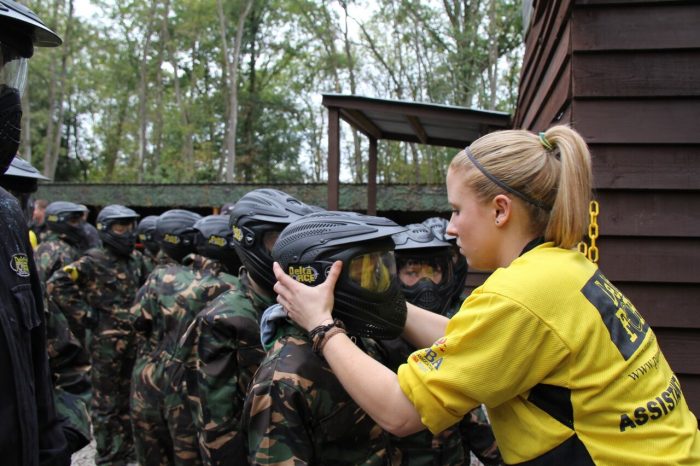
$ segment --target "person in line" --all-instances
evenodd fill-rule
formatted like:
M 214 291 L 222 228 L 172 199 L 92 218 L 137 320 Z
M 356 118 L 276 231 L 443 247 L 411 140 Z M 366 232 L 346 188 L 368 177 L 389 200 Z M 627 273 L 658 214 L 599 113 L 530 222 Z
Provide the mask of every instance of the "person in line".
M 66 319 L 61 310 L 52 302 L 44 299 L 44 318 L 46 333 L 46 348 L 49 359 L 49 367 L 57 416 L 67 443 L 67 453 L 74 453 L 89 443 L 92 437 L 88 406 L 91 394 L 91 386 L 88 372 L 90 368 L 89 357 L 87 351 L 71 332 Z M 0 175 L 0 185 L 14 195 L 21 204 L 27 206 L 32 193 L 37 190 L 37 180 L 46 179 L 29 163 L 16 156 L 5 174 Z M 27 221 L 30 217 L 31 209 L 24 209 Z
M 325 332 L 347 332 L 353 339 L 355 348 L 369 359 L 382 365 L 382 352 L 375 339 L 395 338 L 400 334 L 406 315 L 406 303 L 397 283 L 391 236 L 405 229 L 389 219 L 346 212 L 319 212 L 303 217 L 283 230 L 273 249 L 272 255 L 296 280 L 313 285 L 322 282 L 334 261 L 342 258 L 348 265 L 335 290 L 332 326 L 324 327 L 310 335 L 287 318 L 280 305 L 267 309 L 262 317 L 261 336 L 267 355 L 256 373 L 245 400 L 241 427 L 247 442 L 249 464 L 279 465 L 284 464 L 391 465 L 391 446 L 388 435 L 355 403 L 322 356 Z
M 0 187 L 0 381 L 0 456 L 3 466 L 70 465 L 70 454 L 55 409 L 47 355 L 43 297 L 43 290 L 35 264 L 28 228 L 28 220 L 18 199 Z M 21 102 L 22 85 L 26 79 L 26 60 L 32 57 L 35 47 L 55 47 L 63 42 L 54 32 L 47 28 L 34 12 L 12 0 L 3 0 L 0 17 L 0 175 L 5 173 L 18 152 L 21 136 L 22 107 Z
M 30 223 L 30 229 L 33 233 L 35 238 L 36 244 L 32 245 L 35 247 L 42 241 L 46 234 L 45 211 L 49 203 L 49 201 L 45 199 L 35 199 L 32 211 L 32 219 Z
M 275 279 L 272 270 L 272 248 L 283 228 L 315 209 L 281 191 L 272 189 L 256 189 L 243 196 L 230 210 L 226 223 L 230 236 L 228 243 L 233 249 L 239 268 L 239 287 L 222 294 L 206 306 L 197 316 L 184 341 L 191 342 L 194 366 L 188 373 L 187 391 L 197 402 L 196 424 L 204 463 L 210 465 L 246 464 L 246 447 L 243 443 L 240 428 L 241 411 L 250 382 L 265 354 L 260 341 L 260 321 L 263 311 L 275 302 L 272 289 Z
M 187 300 L 182 299 L 185 293 L 190 293 L 196 278 L 195 271 L 181 262 L 195 252 L 195 223 L 203 218 L 198 214 L 184 209 L 172 209 L 157 217 L 152 234 L 168 261 L 164 261 L 153 269 L 143 286 L 139 290 L 130 311 L 135 331 L 137 354 L 131 381 L 130 407 L 136 457 L 140 465 L 173 465 L 176 461 L 176 451 L 164 413 L 165 384 L 164 373 L 161 367 L 166 335 L 179 326 L 179 320 L 188 313 Z M 178 455 L 198 461 L 197 451 L 192 452 L 185 441 L 184 445 L 178 445 Z
M 425 224 L 406 225 L 406 231 L 393 235 L 398 280 L 407 302 L 433 312 L 445 315 L 452 299 L 451 291 L 457 289 L 454 284 L 456 279 L 464 283 L 464 277 L 456 278 L 454 268 L 451 244 L 437 238 Z M 460 465 L 471 463 L 472 455 L 478 458 L 479 464 L 500 465 L 502 460 L 490 426 L 480 406 L 466 414 L 460 422 L 437 435 L 425 430 L 403 438 L 392 436 L 395 456 L 392 464 L 405 466 Z M 400 337 L 392 340 L 383 340 L 379 342 L 387 354 L 388 367 L 394 372 L 417 349 Z
M 47 293 L 66 313 L 73 332 L 83 332 L 82 339 L 87 327 L 92 331 L 88 345 L 92 363 L 91 378 L 93 393 L 91 404 L 91 413 L 96 444 L 96 464 L 124 466 L 135 459 L 129 408 L 130 381 L 136 355 L 132 318 L 129 311 L 138 290 L 145 281 L 150 271 L 140 252 L 134 250 L 136 223 L 139 215 L 131 209 L 120 205 L 107 205 L 98 214 L 96 224 L 104 247 L 88 250 L 80 259 L 55 272 L 47 282 Z
M 697 419 L 689 409 L 678 380 L 663 355 L 653 331 L 633 304 L 576 247 L 586 229 L 592 188 L 591 157 L 582 136 L 566 126 L 556 126 L 538 135 L 521 129 L 496 132 L 481 137 L 453 158 L 446 177 L 448 200 L 453 209 L 447 233 L 454 235 L 471 268 L 494 271 L 482 286 L 473 291 L 452 320 L 411 306 L 403 335 L 419 349 L 394 373 L 363 354 L 345 334 L 326 330 L 322 354 L 349 394 L 385 429 L 402 437 L 426 428 L 436 434 L 448 428 L 481 403 L 486 405 L 502 457 L 507 464 L 660 464 L 687 465 L 700 463 L 700 438 Z M 325 282 L 313 289 L 297 282 L 275 264 L 277 300 L 306 331 L 332 326 L 333 288 L 345 266 L 336 261 Z M 655 368 L 640 375 L 637 369 L 647 364 Z
M 156 223 L 158 218 L 156 215 L 150 215 L 141 219 L 138 224 L 136 231 L 137 237 L 136 249 L 140 251 L 144 256 L 144 258 L 150 262 L 153 267 L 166 262 L 165 255 L 160 253 L 160 247 L 154 236 Z
M 47 235 L 36 248 L 35 256 L 41 280 L 44 284 L 54 272 L 79 259 L 87 247 L 87 239 L 83 225 L 83 216 L 84 210 L 81 205 L 65 201 L 55 201 L 48 205 L 46 212 Z
M 451 246 L 451 253 L 453 265 L 453 277 L 451 288 L 447 293 L 447 298 L 446 307 L 438 313 L 450 318 L 455 315 L 468 295 L 468 290 L 465 283 L 468 272 L 468 267 L 466 259 L 460 252 L 460 248 L 456 243 L 457 237 L 446 234 L 446 231 L 449 221 L 441 217 L 430 217 L 422 222 L 423 225 L 430 229 L 434 236 L 442 241 L 448 242 Z
M 82 226 L 86 240 L 86 245 L 85 249 L 98 248 L 102 246 L 102 242 L 98 231 L 96 227 L 89 222 L 90 211 L 88 207 L 83 204 L 79 204 L 83 209 L 83 219 Z

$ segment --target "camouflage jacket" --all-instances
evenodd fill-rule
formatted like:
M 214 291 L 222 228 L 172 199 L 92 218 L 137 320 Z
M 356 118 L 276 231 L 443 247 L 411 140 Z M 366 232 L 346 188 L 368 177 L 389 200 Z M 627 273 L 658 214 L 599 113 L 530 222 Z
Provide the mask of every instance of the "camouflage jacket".
M 46 238 L 37 247 L 35 253 L 35 259 L 40 278 L 43 284 L 49 279 L 54 272 L 79 259 L 81 255 L 81 251 L 76 247 L 72 245 L 55 232 L 49 232 Z
M 90 249 L 78 260 L 55 272 L 47 283 L 47 293 L 61 308 L 67 317 L 71 330 L 80 340 L 84 341 L 86 327 L 95 328 L 94 335 L 131 335 L 133 320 L 129 311 L 139 288 L 144 282 L 150 271 L 139 252 L 134 251 L 127 257 L 117 255 L 106 248 Z
M 154 268 L 143 285 L 138 291 L 133 305 L 129 311 L 133 319 L 138 352 L 137 361 L 135 367 L 135 371 L 148 361 L 152 361 L 158 357 L 163 336 L 166 331 L 166 325 L 176 326 L 178 322 L 171 322 L 176 316 L 186 314 L 187 310 L 182 307 L 187 304 L 178 298 L 182 292 L 187 290 L 195 280 L 194 271 L 176 262 L 172 262 L 168 265 L 162 265 Z
M 238 286 L 238 281 L 236 277 L 222 272 L 220 263 L 192 253 L 183 260 L 182 264 L 174 262 L 156 267 L 138 293 L 130 312 L 138 335 L 139 353 L 164 363 L 174 355 L 179 339 L 199 311 L 209 302 L 222 293 Z
M 207 464 L 220 465 L 245 462 L 245 448 L 239 434 L 240 415 L 247 390 L 255 372 L 265 355 L 260 339 L 260 317 L 263 311 L 275 301 L 271 298 L 265 298 L 253 292 L 245 273 L 240 280 L 240 288 L 223 293 L 198 314 L 195 321 L 196 387 L 192 387 L 192 377 L 188 381 L 188 393 L 199 398 L 198 418 L 194 421 L 202 436 L 202 442 Z
M 351 398 L 334 375 L 326 361 L 313 352 L 306 332 L 288 322 L 277 335 L 283 335 L 275 342 L 255 375 L 244 404 L 241 428 L 247 443 L 249 464 L 280 465 L 389 465 L 388 436 Z M 375 359 L 379 358 L 379 350 L 373 340 L 358 339 L 356 344 Z

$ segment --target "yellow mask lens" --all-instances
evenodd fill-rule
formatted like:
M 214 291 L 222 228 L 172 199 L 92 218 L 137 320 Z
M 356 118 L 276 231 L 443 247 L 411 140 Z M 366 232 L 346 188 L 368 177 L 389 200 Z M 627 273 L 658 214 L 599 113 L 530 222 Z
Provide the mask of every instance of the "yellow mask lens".
M 395 264 L 392 252 L 386 251 L 384 252 L 374 252 L 355 257 L 351 260 L 348 273 L 350 280 L 363 289 L 373 292 L 381 292 L 385 291 L 390 287 L 392 279 L 395 273 Z

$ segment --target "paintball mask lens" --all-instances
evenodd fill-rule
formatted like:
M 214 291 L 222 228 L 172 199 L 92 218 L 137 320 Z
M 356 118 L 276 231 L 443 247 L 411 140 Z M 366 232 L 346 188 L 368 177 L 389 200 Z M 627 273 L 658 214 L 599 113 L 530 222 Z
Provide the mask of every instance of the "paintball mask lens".
M 116 222 L 111 225 L 111 230 L 114 234 L 121 235 L 132 232 L 135 228 L 135 222 Z
M 268 254 L 270 254 L 280 234 L 280 231 L 275 230 L 266 231 L 263 235 L 262 242 L 264 248 Z
M 380 293 L 386 291 L 391 285 L 393 279 L 396 275 L 396 266 L 393 251 L 382 251 L 364 254 L 351 259 L 348 268 L 348 279 L 357 286 L 365 290 L 375 293 Z
M 72 226 L 76 227 L 80 226 L 83 222 L 83 218 L 82 214 L 78 213 L 72 213 L 65 219 L 66 223 Z
M 406 286 L 413 286 L 421 280 L 426 279 L 431 280 L 435 285 L 445 282 L 450 279 L 449 275 L 450 269 L 448 261 L 453 259 L 444 256 L 440 258 L 398 258 L 398 276 L 400 281 Z

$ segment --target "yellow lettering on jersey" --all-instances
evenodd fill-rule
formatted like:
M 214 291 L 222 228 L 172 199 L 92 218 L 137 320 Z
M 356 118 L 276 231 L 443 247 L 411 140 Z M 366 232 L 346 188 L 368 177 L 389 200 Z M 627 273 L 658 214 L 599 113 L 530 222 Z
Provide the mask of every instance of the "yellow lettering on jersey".
M 620 322 L 623 328 L 629 336 L 631 342 L 635 342 L 638 338 L 636 334 L 632 332 L 631 328 L 632 324 L 630 322 L 624 309 L 620 308 L 619 307 L 615 315 Z

